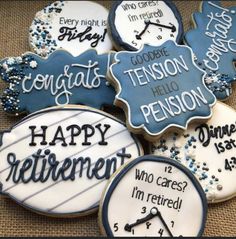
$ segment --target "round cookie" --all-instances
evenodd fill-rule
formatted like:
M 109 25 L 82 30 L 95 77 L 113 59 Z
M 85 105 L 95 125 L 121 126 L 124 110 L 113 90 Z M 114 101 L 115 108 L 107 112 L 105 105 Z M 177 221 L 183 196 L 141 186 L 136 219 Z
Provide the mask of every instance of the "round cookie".
M 221 202 L 231 198 L 236 195 L 236 185 L 233 183 L 236 176 L 236 160 L 235 156 L 236 142 L 236 111 L 223 103 L 218 102 L 213 108 L 213 115 L 211 119 L 205 123 L 201 124 L 198 123 L 190 124 L 186 131 L 182 132 L 171 132 L 162 136 L 159 140 L 155 142 L 152 148 L 152 153 L 158 155 L 163 155 L 179 162 L 188 168 L 199 181 L 205 192 L 209 203 Z
M 90 1 L 56 1 L 46 7 L 42 10 L 36 13 L 35 17 L 29 30 L 29 40 L 32 50 L 41 56 L 45 56 L 57 49 L 62 48 L 70 52 L 72 55 L 77 56 L 83 52 L 91 48 L 95 48 L 99 54 L 105 53 L 112 49 L 112 43 L 108 34 L 107 33 L 107 24 L 108 10 L 98 3 Z
M 108 23 L 109 25 L 109 32 L 114 42 L 117 49 L 134 50 L 140 49 L 143 44 L 160 45 L 169 40 L 177 41 L 179 43 L 181 42 L 183 33 L 183 27 L 181 15 L 175 5 L 170 1 L 114 1 L 113 5 L 109 13 Z
M 157 237 L 200 236 L 203 232 L 206 220 L 207 206 L 205 194 L 200 185 L 193 175 L 184 167 L 180 164 L 167 158 L 149 155 L 138 158 L 121 167 L 110 180 L 101 201 L 99 211 L 99 217 L 101 229 L 104 234 L 110 237 L 117 236 L 140 236 L 144 237 L 148 236 Z
M 71 105 L 63 108 L 59 107 L 50 108 L 39 111 L 26 117 L 15 125 L 9 130 L 2 133 L 0 139 L 0 156 L 1 160 L 0 165 L 0 191 L 3 195 L 7 195 L 21 205 L 34 211 L 48 216 L 61 217 L 67 217 L 82 216 L 93 212 L 98 209 L 99 201 L 107 181 L 117 168 L 124 164 L 125 162 L 143 154 L 142 148 L 138 140 L 132 136 L 124 125 L 114 117 L 101 111 L 89 107 L 75 106 Z

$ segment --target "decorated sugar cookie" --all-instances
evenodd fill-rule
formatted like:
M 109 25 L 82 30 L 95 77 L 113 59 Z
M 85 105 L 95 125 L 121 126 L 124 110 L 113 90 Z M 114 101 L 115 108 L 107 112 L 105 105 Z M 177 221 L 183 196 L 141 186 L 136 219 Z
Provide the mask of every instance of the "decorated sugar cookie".
M 125 110 L 127 117 L 127 124 L 131 131 L 135 133 L 143 133 L 148 140 L 153 140 L 158 137 L 165 131 L 172 127 L 185 128 L 191 120 L 198 119 L 208 119 L 211 115 L 211 107 L 215 101 L 215 97 L 206 87 L 203 82 L 204 72 L 194 64 L 192 51 L 189 47 L 178 45 L 172 41 L 168 41 L 162 45 L 157 47 L 146 45 L 137 52 L 131 52 L 125 51 L 116 53 L 115 58 L 115 62 L 110 68 L 111 75 L 109 80 L 114 84 L 117 92 L 115 104 L 121 107 Z
M 207 74 L 205 78 L 205 82 L 208 88 L 215 94 L 218 99 L 223 100 L 230 96 L 232 90 L 231 83 L 236 80 L 236 70 L 233 61 L 236 61 L 236 33 L 235 29 L 236 25 L 236 7 L 225 8 L 221 6 L 220 1 L 215 0 L 213 1 L 203 1 L 201 7 L 201 12 L 193 14 L 193 19 L 195 27 L 196 28 L 186 33 L 185 38 L 185 42 L 192 48 L 194 53 L 196 56 L 196 61 L 201 68 L 205 70 Z
M 110 11 L 108 20 L 110 31 L 112 38 L 115 43 L 116 48 L 120 49 L 131 50 L 135 50 L 140 49 L 143 44 L 159 45 L 163 43 L 168 40 L 171 40 L 179 42 L 182 40 L 183 28 L 181 16 L 178 10 L 172 2 L 168 1 L 114 1 L 113 5 Z
M 112 105 L 115 97 L 115 92 L 106 79 L 106 75 L 113 58 L 113 53 L 98 55 L 95 50 L 89 50 L 77 57 L 73 57 L 69 52 L 58 50 L 51 54 L 48 58 L 44 59 L 32 53 L 27 53 L 20 57 L 12 57 L 4 59 L 0 63 L 0 78 L 10 84 L 4 91 L 1 98 L 3 109 L 8 113 L 17 115 L 22 112 L 31 113 L 50 106 L 62 106 L 68 104 L 81 104 L 86 105 L 100 109 L 105 105 Z
M 132 136 L 124 125 L 114 117 L 97 110 L 87 107 L 69 106 L 64 108 L 55 107 L 36 112 L 25 118 L 12 127 L 9 131 L 3 132 L 1 136 L 0 157 L 0 184 L 1 193 L 10 197 L 23 206 L 39 213 L 51 216 L 61 217 L 66 216 L 81 216 L 92 212 L 97 209 L 101 195 L 107 181 L 110 177 L 122 164 L 131 159 L 143 154 L 142 148 L 138 140 Z
M 87 50 L 93 48 L 97 50 L 99 54 L 106 53 L 112 49 L 112 43 L 107 33 L 107 24 L 108 10 L 98 3 L 90 1 L 56 1 L 37 13 L 30 28 L 29 37 L 30 46 L 39 56 L 46 56 L 57 49 L 62 48 L 70 52 L 72 55 L 77 56 Z
M 205 195 L 200 185 L 190 172 L 180 164 L 167 158 L 150 155 L 146 155 L 131 162 L 122 167 L 111 179 L 105 191 L 100 204 L 99 214 L 102 233 L 110 237 L 117 236 L 139 236 L 144 237 L 148 236 L 157 237 L 201 236 L 203 232 L 206 220 L 207 206 Z
M 213 116 L 207 123 L 199 124 L 190 124 L 187 130 L 183 133 L 177 132 L 171 132 L 161 137 L 154 145 L 151 152 L 157 155 L 163 155 L 179 162 L 186 166 L 200 182 L 207 196 L 208 201 L 211 203 L 223 201 L 231 198 L 236 195 L 236 185 L 233 183 L 236 176 L 236 160 L 235 156 L 236 142 L 236 112 L 228 106 L 218 102 L 213 109 Z

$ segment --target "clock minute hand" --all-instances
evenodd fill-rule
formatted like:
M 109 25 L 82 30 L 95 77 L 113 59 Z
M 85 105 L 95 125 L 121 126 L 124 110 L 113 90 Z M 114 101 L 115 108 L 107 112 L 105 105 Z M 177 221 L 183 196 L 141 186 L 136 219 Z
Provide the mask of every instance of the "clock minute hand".
M 139 219 L 136 219 L 138 220 L 134 223 L 130 224 L 127 223 L 124 228 L 125 231 L 131 232 L 131 229 L 136 226 L 145 222 L 155 217 L 157 214 L 156 215 L 157 211 L 156 208 L 152 208 L 149 214 L 143 218 Z
M 168 226 L 162 216 L 160 212 L 161 211 L 158 211 L 158 215 L 161 221 L 168 232 L 171 237 L 173 237 L 173 235 L 170 230 Z
M 171 32 L 176 32 L 176 27 L 173 25 L 169 26 L 157 23 L 156 23 L 149 21 L 149 25 L 153 25 L 165 28 L 170 29 L 171 29 Z

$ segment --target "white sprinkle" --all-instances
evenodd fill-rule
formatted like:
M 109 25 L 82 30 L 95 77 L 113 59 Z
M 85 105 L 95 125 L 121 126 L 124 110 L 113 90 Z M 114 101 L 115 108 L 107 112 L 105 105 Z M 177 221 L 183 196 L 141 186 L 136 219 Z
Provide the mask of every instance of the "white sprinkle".
M 31 69 L 32 68 L 36 68 L 38 64 L 37 63 L 36 61 L 31 61 L 30 64 Z

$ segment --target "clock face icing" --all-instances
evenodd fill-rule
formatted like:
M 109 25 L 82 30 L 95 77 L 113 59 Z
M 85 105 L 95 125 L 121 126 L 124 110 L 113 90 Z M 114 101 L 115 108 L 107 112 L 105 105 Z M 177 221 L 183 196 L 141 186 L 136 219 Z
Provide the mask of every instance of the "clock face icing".
M 109 14 L 109 25 L 113 39 L 116 44 L 118 48 L 122 48 L 128 50 L 135 50 L 140 49 L 143 44 L 159 45 L 163 44 L 166 40 L 171 40 L 179 42 L 181 38 L 183 32 L 183 28 L 180 15 L 174 4 L 170 2 L 160 1 L 117 1 L 113 6 Z
M 159 140 L 154 143 L 152 150 L 153 154 L 165 156 L 177 161 L 186 166 L 199 181 L 205 192 L 209 203 L 224 201 L 231 198 L 236 195 L 236 185 L 233 183 L 236 177 L 236 160 L 235 155 L 236 143 L 236 113 L 234 109 L 222 103 L 218 102 L 213 108 L 212 118 L 205 123 L 194 123 L 190 124 L 187 130 L 183 132 L 177 132 L 173 131 L 162 136 Z
M 2 133 L 0 139 L 0 193 L 7 195 L 23 206 L 45 215 L 60 217 L 73 216 L 81 216 L 95 211 L 98 207 L 101 195 L 110 176 L 123 164 L 128 160 L 142 155 L 142 149 L 138 141 L 132 136 L 124 125 L 114 117 L 89 107 L 68 106 L 64 108 L 58 107 L 42 110 L 30 115 L 19 122 L 8 131 Z
M 103 231 L 108 236 L 149 236 L 162 237 L 167 236 L 171 237 L 176 236 L 199 236 L 202 234 L 206 218 L 206 199 L 203 190 L 197 181 L 188 170 L 175 161 L 162 157 L 158 157 L 151 155 L 146 155 L 135 160 L 124 166 L 111 180 L 105 192 L 101 203 L 102 207 L 100 208 L 101 226 Z
M 55 49 L 62 48 L 70 52 L 72 55 L 77 56 L 81 53 L 91 48 L 95 48 L 98 53 L 102 54 L 107 52 L 112 49 L 112 43 L 107 33 L 107 24 L 108 10 L 102 6 L 94 2 L 88 1 L 56 1 L 37 13 L 31 25 L 29 39 L 31 47 L 38 55 L 45 56 L 53 52 Z

